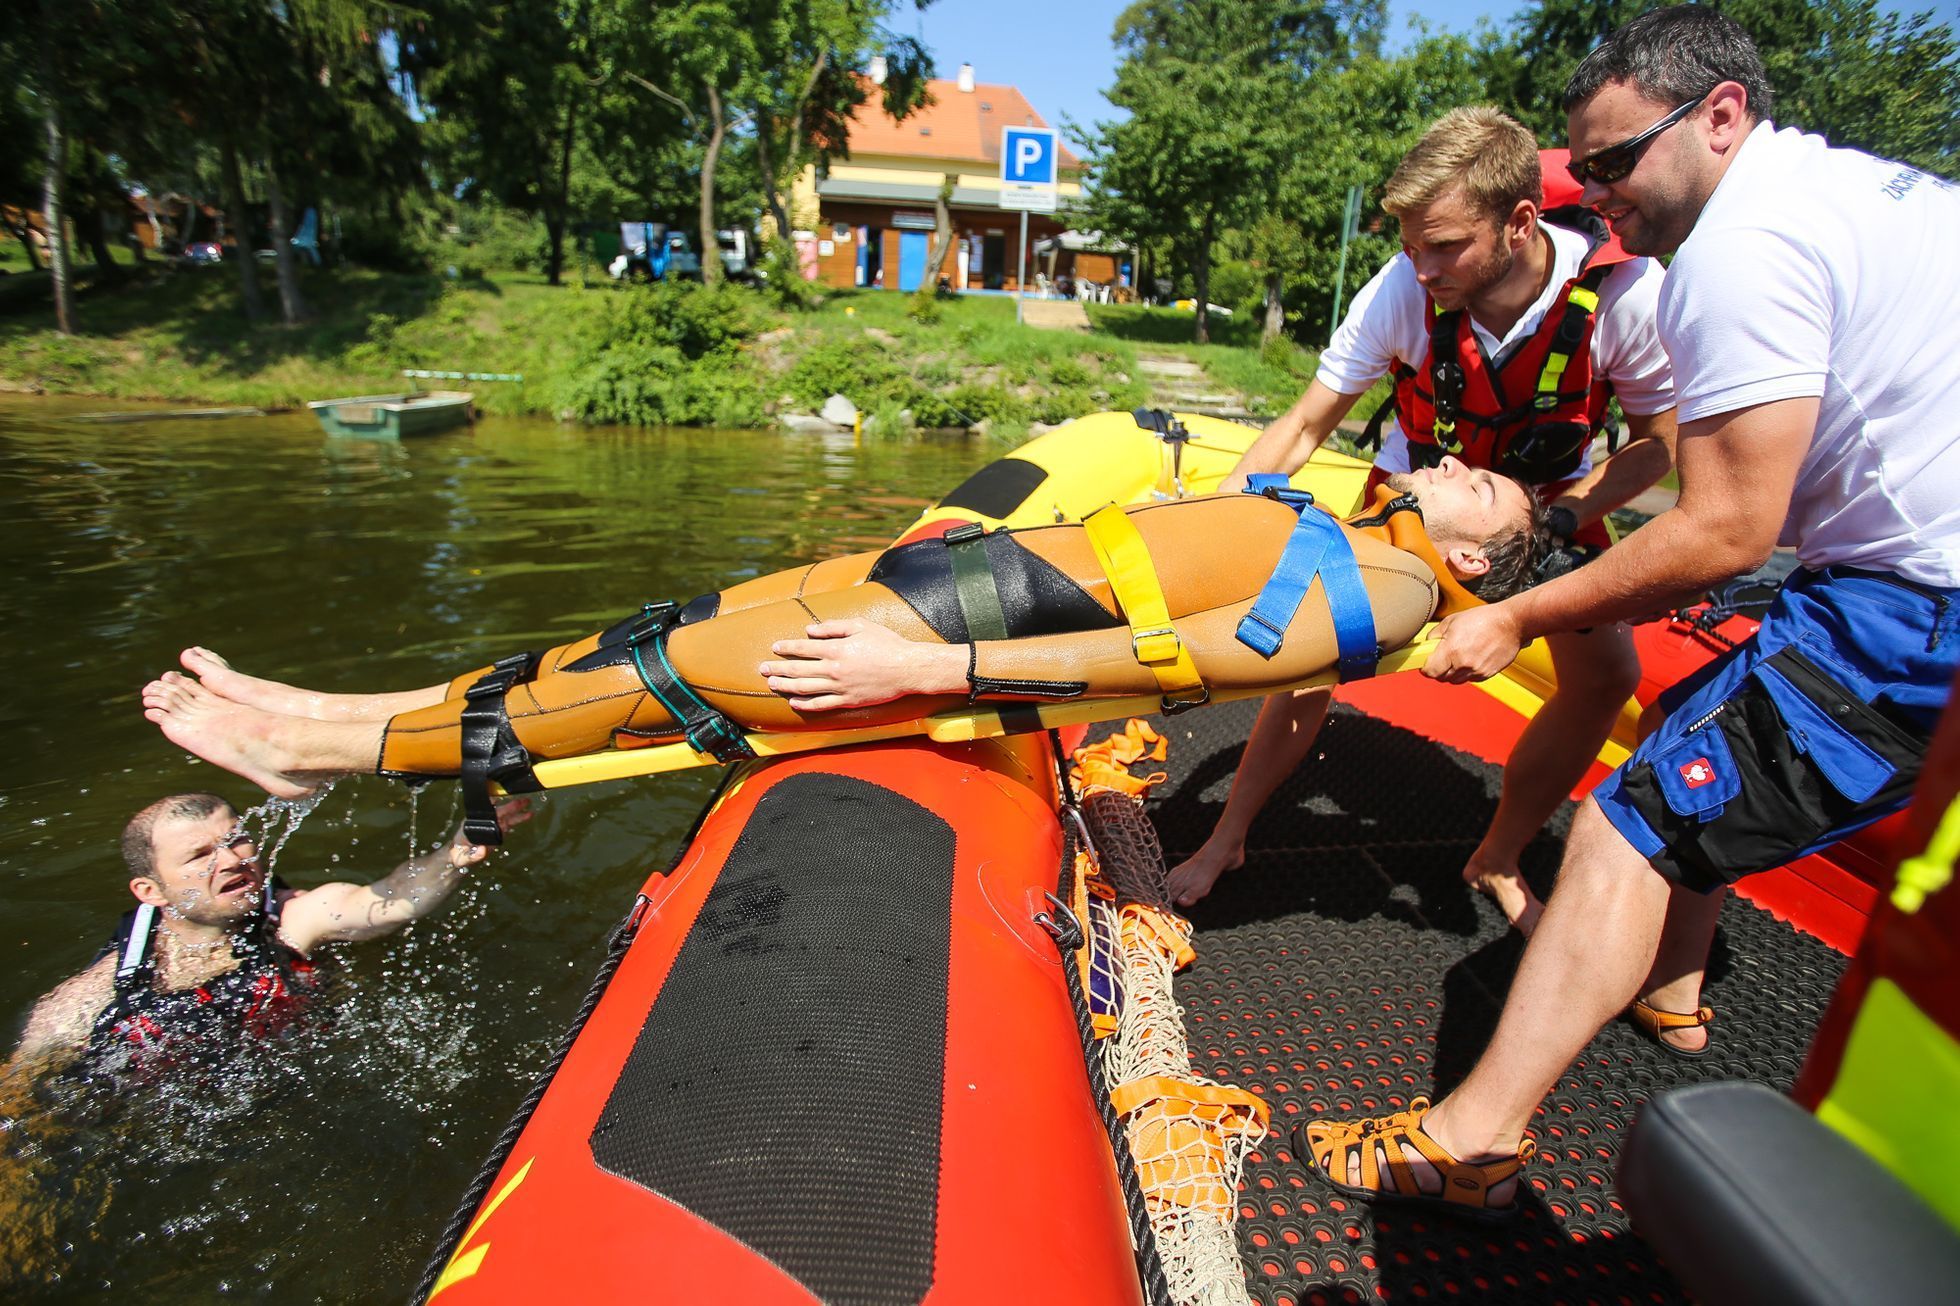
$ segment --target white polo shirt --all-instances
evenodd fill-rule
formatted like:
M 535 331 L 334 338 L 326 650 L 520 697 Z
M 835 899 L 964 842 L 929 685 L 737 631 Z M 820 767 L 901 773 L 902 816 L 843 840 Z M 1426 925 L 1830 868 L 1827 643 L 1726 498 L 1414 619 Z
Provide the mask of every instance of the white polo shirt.
M 1399 363 L 1420 371 L 1426 366 L 1429 344 L 1429 307 L 1409 256 L 1398 254 L 1362 289 L 1319 362 L 1316 380 L 1341 394 L 1358 396 Z M 1595 375 L 1608 378 L 1626 413 L 1643 416 L 1661 412 L 1675 404 L 1670 364 L 1654 325 L 1664 271 L 1653 259 L 1641 258 L 1614 267 L 1603 281 L 1590 348 Z M 1563 304 L 1560 292 L 1582 265 L 1589 244 L 1583 234 L 1547 223 L 1542 226 L 1552 240 L 1553 268 L 1540 296 L 1500 340 L 1471 317 L 1472 327 L 1487 359 L 1499 365 L 1537 332 L 1552 309 Z M 1407 438 L 1398 416 L 1375 459 L 1377 466 L 1390 473 L 1410 470 Z M 1592 468 L 1588 450 L 1577 476 Z
M 1808 569 L 1840 564 L 1893 572 L 1934 587 L 1960 586 L 1960 188 L 1911 167 L 1828 145 L 1823 138 L 1763 122 L 1750 132 L 1671 266 L 1661 298 L 1660 333 L 1675 364 L 1682 424 L 1777 400 L 1815 397 L 1821 401 L 1817 423 L 1780 538 Z

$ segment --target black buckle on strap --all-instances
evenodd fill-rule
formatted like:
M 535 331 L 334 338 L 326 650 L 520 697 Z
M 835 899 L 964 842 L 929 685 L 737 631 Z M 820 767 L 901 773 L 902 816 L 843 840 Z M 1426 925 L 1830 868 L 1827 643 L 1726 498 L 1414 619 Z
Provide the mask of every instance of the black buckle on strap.
M 536 664 L 536 655 L 524 652 L 498 660 L 491 669 L 465 690 L 466 704 L 460 716 L 460 782 L 465 809 L 464 834 L 472 844 L 494 846 L 504 842 L 490 788 L 492 781 L 510 793 L 535 793 L 543 788 L 532 769 L 530 755 L 517 739 L 509 721 L 505 701 L 509 689 L 530 675 Z
M 679 612 L 679 605 L 672 600 L 644 603 L 642 614 L 627 631 L 624 641 L 628 647 L 634 647 L 663 635 L 672 627 Z

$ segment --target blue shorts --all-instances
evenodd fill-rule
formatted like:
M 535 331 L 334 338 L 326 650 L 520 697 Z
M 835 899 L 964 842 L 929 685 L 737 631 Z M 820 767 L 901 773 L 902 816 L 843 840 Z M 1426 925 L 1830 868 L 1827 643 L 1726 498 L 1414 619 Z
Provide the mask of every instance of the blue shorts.
M 1610 822 L 1665 877 L 1702 892 L 1815 851 L 1901 808 L 1909 800 L 1934 724 L 1945 707 L 1960 659 L 1960 592 L 1920 586 L 1879 573 L 1833 568 L 1793 573 L 1778 593 L 1755 636 L 1662 694 L 1663 721 L 1592 795 Z

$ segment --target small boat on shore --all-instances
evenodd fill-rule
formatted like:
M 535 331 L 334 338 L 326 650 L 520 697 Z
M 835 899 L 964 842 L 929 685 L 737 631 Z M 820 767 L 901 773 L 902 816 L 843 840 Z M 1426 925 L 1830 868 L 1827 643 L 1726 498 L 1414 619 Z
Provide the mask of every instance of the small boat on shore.
M 393 439 L 439 432 L 474 420 L 473 393 L 464 391 L 435 390 L 312 401 L 307 404 L 327 435 Z

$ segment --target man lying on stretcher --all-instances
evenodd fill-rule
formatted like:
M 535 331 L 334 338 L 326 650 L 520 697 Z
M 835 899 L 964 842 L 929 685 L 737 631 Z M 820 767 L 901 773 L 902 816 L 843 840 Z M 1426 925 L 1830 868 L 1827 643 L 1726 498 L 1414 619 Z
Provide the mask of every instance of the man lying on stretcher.
M 979 534 L 977 527 L 760 578 L 680 605 L 654 605 L 600 633 L 540 654 L 520 654 L 423 690 L 369 695 L 319 694 L 241 674 L 206 649 L 186 649 L 181 660 L 194 679 L 171 671 L 144 688 L 145 715 L 173 742 L 284 797 L 301 796 L 332 775 L 368 770 L 399 777 L 462 776 L 471 808 L 486 805 L 489 780 L 518 793 L 536 788 L 532 762 L 682 739 L 726 762 L 749 754 L 745 733 L 879 726 L 980 703 L 997 706 L 1078 698 L 1159 695 L 1170 710 L 1203 702 L 1212 692 L 1288 686 L 1338 664 L 1343 675 L 1367 675 L 1382 652 L 1403 647 L 1445 606 L 1514 593 L 1531 573 L 1543 512 L 1519 482 L 1445 458 L 1438 467 L 1392 478 L 1361 515 L 1342 525 L 1289 492 L 1222 495 L 1101 511 L 1085 522 Z

